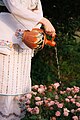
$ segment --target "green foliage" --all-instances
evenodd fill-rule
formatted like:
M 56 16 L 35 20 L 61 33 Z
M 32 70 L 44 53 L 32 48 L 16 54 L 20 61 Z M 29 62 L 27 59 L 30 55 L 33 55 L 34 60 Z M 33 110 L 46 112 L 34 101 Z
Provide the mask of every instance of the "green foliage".
M 67 24 L 61 23 L 56 27 L 57 33 L 56 41 L 57 43 L 58 55 L 60 70 L 60 80 L 64 82 L 64 84 L 72 86 L 75 85 L 79 85 L 80 75 L 80 46 L 79 35 L 76 39 L 77 34 L 76 36 L 75 31 L 79 31 L 80 25 L 80 18 L 76 18 L 78 19 L 69 19 L 67 23 Z M 32 60 L 32 79 L 34 84 L 37 83 L 37 79 L 38 81 L 38 83 L 47 84 L 52 83 L 54 79 L 54 81 L 58 80 L 58 66 L 56 60 L 56 56 L 55 49 L 51 47 L 47 46 L 45 46 L 45 48 L 41 51 L 38 52 Z
M 50 20 L 54 26 L 56 30 L 57 35 L 55 40 L 56 40 L 57 43 L 58 55 L 60 70 L 60 81 L 61 81 L 67 86 L 79 85 L 80 86 L 79 82 L 80 80 L 80 13 L 79 0 L 75 1 L 75 0 L 72 1 L 68 0 L 55 0 L 57 1 L 51 0 L 45 0 L 43 1 L 42 2 L 43 6 L 44 14 Z M 54 48 L 50 47 L 44 47 L 46 48 L 36 54 L 38 55 L 34 57 L 32 64 L 32 77 L 33 83 L 37 82 L 38 79 L 38 83 L 44 83 L 45 85 L 45 80 L 47 85 L 50 81 L 50 83 L 54 81 L 59 81 L 58 78 L 58 71 L 57 67 L 58 67 L 56 60 L 56 56 Z M 37 74 L 37 70 L 39 69 L 40 73 L 38 72 Z M 74 33 L 76 33 L 77 30 L 78 35 Z M 37 66 L 37 62 L 39 63 Z M 45 4 L 45 8 L 44 6 Z M 35 73 L 36 70 L 36 74 Z M 35 75 L 35 79 L 34 77 Z M 36 66 L 36 69 L 35 68 Z M 38 75 L 40 76 L 37 76 Z
M 32 60 L 32 79 L 34 84 L 37 84 L 38 81 L 38 84 L 50 84 L 52 82 L 52 78 L 55 79 L 57 79 L 56 75 L 57 77 L 57 70 L 56 61 L 54 47 L 53 49 L 48 47 L 47 45 L 42 51 L 40 51 L 36 54 Z

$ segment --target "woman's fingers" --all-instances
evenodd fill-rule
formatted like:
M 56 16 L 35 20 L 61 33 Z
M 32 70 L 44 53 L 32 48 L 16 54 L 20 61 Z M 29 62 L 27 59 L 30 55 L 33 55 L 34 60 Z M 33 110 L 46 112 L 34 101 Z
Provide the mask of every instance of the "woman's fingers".
M 46 34 L 51 35 L 49 36 L 55 37 L 56 34 L 55 31 L 46 31 Z

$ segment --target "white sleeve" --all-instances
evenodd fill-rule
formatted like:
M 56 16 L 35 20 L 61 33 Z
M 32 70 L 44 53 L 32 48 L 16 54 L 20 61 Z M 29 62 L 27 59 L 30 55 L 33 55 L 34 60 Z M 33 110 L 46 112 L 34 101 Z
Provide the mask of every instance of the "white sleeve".
M 4 3 L 8 10 L 13 14 L 23 18 L 31 21 L 31 20 L 37 22 L 41 21 L 39 20 L 42 19 L 43 15 L 42 8 L 40 0 L 39 1 L 39 9 L 35 12 L 31 10 L 30 11 L 27 7 L 23 7 L 21 3 L 20 4 L 19 0 L 3 0 Z

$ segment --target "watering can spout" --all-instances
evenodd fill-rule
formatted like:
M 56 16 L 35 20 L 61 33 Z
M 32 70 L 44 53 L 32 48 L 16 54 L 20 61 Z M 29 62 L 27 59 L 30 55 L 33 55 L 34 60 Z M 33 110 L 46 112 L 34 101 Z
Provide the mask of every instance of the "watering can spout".
M 55 37 L 51 37 L 53 38 L 50 40 L 46 39 L 45 42 L 45 44 L 53 47 L 56 45 L 56 42 L 54 41 Z
M 54 41 L 47 40 L 46 39 L 45 44 L 53 47 L 56 45 L 56 42 Z

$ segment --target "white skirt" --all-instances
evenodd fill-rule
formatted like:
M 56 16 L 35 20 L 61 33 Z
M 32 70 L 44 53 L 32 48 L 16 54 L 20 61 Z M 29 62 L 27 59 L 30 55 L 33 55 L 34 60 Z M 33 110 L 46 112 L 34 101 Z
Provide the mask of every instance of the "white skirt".
M 31 60 L 33 53 L 33 51 L 29 48 L 23 50 L 23 49 L 18 46 L 20 45 L 14 45 L 13 47 L 10 55 L 0 54 L 0 95 L 18 95 L 28 93 L 31 91 L 31 80 L 30 76 L 31 68 Z
M 24 107 L 20 106 L 19 105 L 15 99 L 15 97 L 13 96 L 0 96 L 0 120 L 22 120 L 20 119 L 24 118 L 25 114 L 26 114 L 25 107 L 23 106 Z
M 31 80 L 30 76 L 31 66 L 31 60 L 33 53 L 33 51 L 29 48 L 23 50 L 23 49 L 18 46 L 20 45 L 13 45 L 13 47 L 9 55 L 8 54 L 4 54 L 0 53 L 0 120 L 20 120 L 25 116 L 26 110 L 25 112 L 25 107 L 21 105 L 20 107 L 16 99 L 15 98 L 16 95 L 20 95 L 19 96 L 22 94 L 29 93 L 31 90 Z

